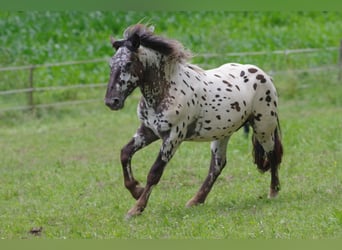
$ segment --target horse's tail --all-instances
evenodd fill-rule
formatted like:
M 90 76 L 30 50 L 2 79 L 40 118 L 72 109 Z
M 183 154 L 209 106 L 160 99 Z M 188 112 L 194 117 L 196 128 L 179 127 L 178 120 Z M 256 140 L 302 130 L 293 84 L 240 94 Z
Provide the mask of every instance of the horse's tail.
M 283 152 L 283 148 L 281 140 L 281 131 L 280 126 L 278 118 L 277 121 L 278 125 L 274 132 L 274 146 L 273 151 L 269 152 L 266 154 L 263 147 L 262 146 L 255 136 L 254 134 L 252 138 L 253 146 L 253 150 L 254 162 L 257 166 L 260 172 L 264 173 L 264 172 L 268 171 L 271 167 L 271 165 L 267 155 L 271 155 L 269 154 L 272 153 L 272 161 L 274 165 L 274 167 L 278 167 L 280 165 L 282 158 Z

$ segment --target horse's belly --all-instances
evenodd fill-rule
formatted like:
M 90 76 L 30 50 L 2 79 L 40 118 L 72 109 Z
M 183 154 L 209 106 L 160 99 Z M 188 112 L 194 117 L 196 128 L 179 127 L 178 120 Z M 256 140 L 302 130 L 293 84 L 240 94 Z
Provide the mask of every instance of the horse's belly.
M 197 123 L 193 130 L 188 130 L 188 135 L 186 140 L 193 141 L 207 141 L 218 140 L 225 137 L 229 136 L 239 129 L 246 121 L 248 117 L 242 117 L 237 114 L 228 116 L 226 115 L 214 114 L 214 117 L 206 118 L 197 120 Z

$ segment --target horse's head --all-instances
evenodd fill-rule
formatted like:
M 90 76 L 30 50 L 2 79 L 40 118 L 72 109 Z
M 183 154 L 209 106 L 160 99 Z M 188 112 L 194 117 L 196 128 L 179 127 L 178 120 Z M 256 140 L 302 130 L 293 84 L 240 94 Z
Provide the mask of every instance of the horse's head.
M 161 94 L 166 81 L 166 71 L 169 75 L 175 63 L 181 63 L 190 57 L 190 53 L 186 52 L 183 47 L 178 41 L 165 38 L 160 36 L 156 36 L 153 32 L 154 28 L 140 24 L 136 24 L 127 28 L 124 33 L 124 39 L 115 41 L 113 38 L 111 42 L 116 51 L 115 55 L 111 58 L 110 65 L 111 71 L 104 103 L 113 110 L 118 110 L 123 108 L 125 99 L 131 94 L 136 87 L 140 86 L 143 95 L 151 101 L 158 100 L 164 96 L 156 96 Z
M 111 59 L 109 64 L 111 69 L 110 76 L 105 97 L 105 103 L 110 109 L 114 110 L 118 110 L 123 108 L 125 99 L 129 96 L 138 85 L 142 78 L 143 66 L 139 59 L 138 55 L 138 51 L 140 44 L 140 37 L 137 35 L 135 35 L 125 40 L 121 40 L 115 41 L 112 37 L 111 42 L 116 51 L 114 55 Z

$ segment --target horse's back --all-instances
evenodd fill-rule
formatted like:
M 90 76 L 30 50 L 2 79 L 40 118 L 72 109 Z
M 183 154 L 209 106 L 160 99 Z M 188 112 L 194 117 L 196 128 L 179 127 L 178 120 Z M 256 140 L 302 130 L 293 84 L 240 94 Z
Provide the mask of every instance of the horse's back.
M 208 71 L 212 73 L 219 72 L 229 82 L 233 85 L 233 89 L 236 90 L 233 95 L 239 96 L 247 102 L 249 101 L 254 102 L 250 105 L 256 106 L 260 105 L 259 101 L 260 102 L 264 101 L 265 105 L 269 107 L 272 99 L 275 107 L 274 101 L 277 102 L 277 93 L 271 77 L 259 67 L 251 64 L 227 63 L 215 69 Z
M 271 123 L 272 130 L 276 123 L 275 119 L 277 103 L 277 94 L 272 81 L 271 77 L 266 74 L 262 69 L 254 65 L 246 64 L 228 63 L 214 69 L 206 70 L 205 73 L 207 78 L 204 82 L 202 96 L 206 96 L 200 101 L 202 108 L 201 114 L 198 118 L 198 123 L 196 127 L 196 135 L 191 138 L 192 140 L 203 139 L 217 139 L 228 136 L 240 128 L 247 120 L 254 119 L 261 120 L 262 115 L 265 122 L 265 126 L 270 126 L 266 123 Z

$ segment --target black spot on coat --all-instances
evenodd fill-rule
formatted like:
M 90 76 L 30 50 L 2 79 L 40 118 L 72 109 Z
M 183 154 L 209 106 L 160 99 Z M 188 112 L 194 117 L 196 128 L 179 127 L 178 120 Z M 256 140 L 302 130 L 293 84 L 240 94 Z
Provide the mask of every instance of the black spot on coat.
M 257 69 L 256 68 L 250 68 L 247 70 L 251 73 L 253 73 L 257 72 Z

